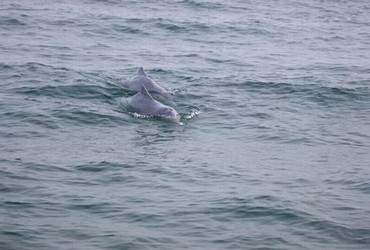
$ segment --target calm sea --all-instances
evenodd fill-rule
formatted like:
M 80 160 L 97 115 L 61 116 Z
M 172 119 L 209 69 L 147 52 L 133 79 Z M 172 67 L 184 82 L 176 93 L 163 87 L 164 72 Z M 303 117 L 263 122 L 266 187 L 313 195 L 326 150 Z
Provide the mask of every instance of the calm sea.
M 0 250 L 133 249 L 370 249 L 370 2 L 366 0 L 347 1 L 313 0 L 223 1 L 219 0 L 155 1 L 134 0 L 24 1 L 1 0 L 0 9 Z M 181 115 L 182 125 L 163 119 L 136 116 L 117 104 L 117 99 L 135 94 L 121 86 L 120 81 L 135 72 L 142 65 L 150 77 L 173 92 L 173 98 L 160 100 L 176 109 Z

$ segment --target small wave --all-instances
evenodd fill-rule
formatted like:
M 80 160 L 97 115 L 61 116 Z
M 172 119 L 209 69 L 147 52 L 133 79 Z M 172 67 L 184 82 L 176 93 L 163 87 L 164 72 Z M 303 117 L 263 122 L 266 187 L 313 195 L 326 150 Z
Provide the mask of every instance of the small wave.
M 355 190 L 361 192 L 365 194 L 370 194 L 370 181 L 369 181 L 365 178 L 360 178 L 356 180 L 350 179 L 342 179 L 336 180 L 330 179 L 326 180 L 327 183 L 340 186 L 342 188 L 348 190 Z
M 4 118 L 11 122 L 22 123 L 27 123 L 35 125 L 43 128 L 50 129 L 57 129 L 60 127 L 57 123 L 54 118 L 47 114 L 43 114 L 39 112 L 36 112 L 19 110 L 19 111 L 14 112 L 14 111 L 3 113 L 2 116 Z M 38 132 L 33 132 L 32 134 L 33 136 L 42 137 L 43 135 L 42 133 Z M 30 134 L 30 132 L 26 131 L 25 131 L 20 135 L 23 136 L 26 134 Z M 11 134 L 9 134 L 9 136 L 14 136 Z
M 245 82 L 240 85 L 238 83 L 238 87 L 246 88 L 250 92 L 256 92 L 264 94 L 274 95 L 279 98 L 296 97 L 301 98 L 318 103 L 324 105 L 333 105 L 337 103 L 358 100 L 364 100 L 370 94 L 368 88 L 364 87 L 351 88 L 339 87 L 320 86 L 312 84 L 306 84 L 302 85 L 298 84 L 279 83 L 271 82 Z
M 90 110 L 90 108 L 76 107 L 66 107 L 66 108 L 54 110 L 53 112 L 53 116 L 60 119 L 64 122 L 76 125 L 84 124 L 85 125 L 89 125 L 112 126 L 121 125 L 127 123 L 125 118 L 118 115 L 114 112 L 110 113 L 109 111 L 97 110 Z
M 38 96 L 47 96 L 57 98 L 64 98 L 87 99 L 105 99 L 110 98 L 111 94 L 106 91 L 105 89 L 98 86 L 78 84 L 72 85 L 63 85 L 57 86 L 49 85 L 41 87 L 22 87 L 14 89 L 13 88 L 13 92 L 21 94 L 31 95 Z
M 337 87 L 320 87 L 318 88 L 313 90 L 313 91 L 310 96 L 308 96 L 310 99 L 318 103 L 329 106 L 338 103 L 345 102 L 349 101 L 366 100 L 365 98 L 368 97 L 369 93 L 369 89 L 367 88 L 361 87 L 354 89 L 345 88 Z
M 87 72 L 79 71 L 63 67 L 56 67 L 35 62 L 30 62 L 22 65 L 2 65 L 2 68 L 10 68 L 14 72 L 11 77 L 21 76 L 23 81 L 21 86 L 16 86 L 8 90 L 11 92 L 21 94 L 37 96 L 47 96 L 57 98 L 96 99 L 106 99 L 118 94 L 117 92 L 120 91 L 115 84 L 115 80 L 98 72 Z
M 179 54 L 174 56 L 178 57 L 182 58 L 180 57 L 191 58 L 200 58 L 200 55 L 196 53 L 190 53 L 186 54 Z
M 94 172 L 98 172 L 111 171 L 115 169 L 123 169 L 132 168 L 133 166 L 128 164 L 111 162 L 109 161 L 103 161 L 99 162 L 89 162 L 85 164 L 70 166 L 74 169 L 78 171 Z
M 186 113 L 181 115 L 183 120 L 189 120 L 194 118 L 200 114 L 201 112 L 199 108 L 197 107 L 190 107 L 189 110 L 190 111 Z
M 187 88 L 183 87 L 185 88 L 179 88 L 171 89 L 171 93 L 174 95 L 179 94 L 186 94 L 187 92 Z
M 0 63 L 0 69 L 3 70 L 10 70 L 14 68 L 12 65 L 6 64 L 4 63 Z
M 155 27 L 177 33 L 193 33 L 200 32 L 198 33 L 210 32 L 213 30 L 212 27 L 207 24 L 195 22 L 178 22 L 163 20 L 162 19 L 154 23 Z
M 225 8 L 225 5 L 220 3 L 205 2 L 201 1 L 187 0 L 182 0 L 181 3 L 195 9 L 203 8 L 208 10 L 221 9 Z
M 116 5 L 122 2 L 118 0 L 91 0 L 89 1 L 95 2 L 100 4 L 104 3 L 102 4 L 107 4 Z
M 185 32 L 186 28 L 176 24 L 172 23 L 159 22 L 154 25 L 158 28 L 159 28 L 168 30 L 174 32 Z
M 79 22 L 76 20 L 70 19 L 68 20 L 64 19 L 62 20 L 56 20 L 51 22 L 52 25 L 55 25 L 59 27 L 68 26 L 74 25 Z
M 180 120 L 182 119 L 176 118 L 175 118 L 163 115 L 147 115 L 139 114 L 135 112 L 127 112 L 130 114 L 134 117 L 136 118 L 143 119 L 152 119 L 166 121 L 172 121 L 180 125 L 184 125 L 183 124 Z
M 112 26 L 112 30 L 119 32 L 120 33 L 137 34 L 144 34 L 146 33 L 142 31 L 142 30 L 119 24 L 113 24 Z M 111 30 L 109 31 L 110 33 L 111 31 Z
M 256 220 L 260 221 L 261 223 L 272 224 L 276 223 L 288 226 L 291 234 L 295 235 L 299 235 L 303 232 L 316 232 L 320 234 L 320 240 L 324 240 L 328 237 L 331 239 L 335 238 L 339 241 L 355 244 L 360 244 L 369 243 L 369 234 L 370 230 L 365 228 L 358 228 L 350 227 L 332 220 L 320 218 L 320 215 L 316 214 L 312 214 L 292 207 L 284 207 L 278 198 L 270 196 L 266 196 L 266 198 L 262 197 L 263 202 L 271 203 L 276 205 L 260 205 L 262 199 L 258 197 L 247 199 L 242 199 L 236 198 L 219 200 L 214 202 L 213 206 L 204 209 L 203 212 L 212 215 L 213 219 L 224 223 L 236 220 L 240 221 L 245 220 L 245 221 Z M 281 203 L 278 207 L 275 203 Z

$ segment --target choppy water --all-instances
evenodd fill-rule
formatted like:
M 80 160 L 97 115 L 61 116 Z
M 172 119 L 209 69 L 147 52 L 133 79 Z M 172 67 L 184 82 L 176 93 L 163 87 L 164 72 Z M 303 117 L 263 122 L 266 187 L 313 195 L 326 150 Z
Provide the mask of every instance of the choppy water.
M 352 1 L 125 1 L 4 1 L 0 5 L 0 249 L 370 249 L 370 18 L 370 3 L 364 0 Z M 173 100 L 166 101 L 181 113 L 183 126 L 162 119 L 138 117 L 124 110 L 115 102 L 117 98 L 134 94 L 120 86 L 119 81 L 135 72 L 142 65 L 151 77 L 175 93 Z

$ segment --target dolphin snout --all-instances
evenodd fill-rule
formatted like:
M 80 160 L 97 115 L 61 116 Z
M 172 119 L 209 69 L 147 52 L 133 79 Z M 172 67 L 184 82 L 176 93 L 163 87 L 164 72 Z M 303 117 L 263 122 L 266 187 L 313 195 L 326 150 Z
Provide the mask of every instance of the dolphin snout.
M 176 120 L 180 120 L 180 116 L 176 110 L 172 108 L 170 108 L 167 113 L 167 116 L 172 118 Z
M 175 117 L 175 118 L 179 117 L 179 115 L 177 111 L 173 109 L 170 111 L 170 116 Z

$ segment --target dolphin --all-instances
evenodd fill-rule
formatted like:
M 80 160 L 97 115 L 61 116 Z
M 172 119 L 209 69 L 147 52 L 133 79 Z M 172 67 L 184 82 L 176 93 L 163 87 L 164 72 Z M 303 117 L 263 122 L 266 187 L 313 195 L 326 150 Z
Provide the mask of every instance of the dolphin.
M 150 95 L 148 91 L 143 84 L 140 91 L 133 96 L 126 98 L 122 98 L 121 101 L 123 104 L 127 105 L 129 109 L 138 114 L 145 115 L 156 115 L 161 116 L 172 119 L 179 122 L 180 117 L 177 111 L 173 108 L 157 101 Z
M 143 86 L 150 92 L 154 93 L 158 93 L 168 97 L 169 95 L 170 97 L 170 92 L 166 89 L 162 87 L 150 78 L 148 77 L 144 71 L 143 67 L 139 67 L 137 73 L 126 79 L 121 81 L 122 85 L 127 88 L 134 91 L 139 92 L 141 91 L 141 86 Z

